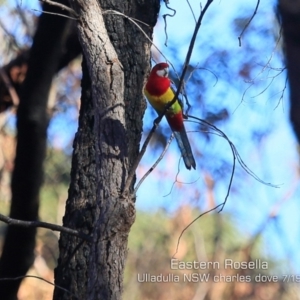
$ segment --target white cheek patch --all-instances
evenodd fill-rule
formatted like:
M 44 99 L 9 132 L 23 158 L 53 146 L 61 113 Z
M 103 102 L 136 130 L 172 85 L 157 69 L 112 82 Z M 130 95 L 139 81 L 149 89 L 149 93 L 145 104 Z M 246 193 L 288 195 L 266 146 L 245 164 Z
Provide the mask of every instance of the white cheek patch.
M 168 72 L 169 70 L 170 69 L 166 68 L 162 70 L 159 70 L 156 72 L 158 76 L 163 77 L 167 77 L 168 76 Z

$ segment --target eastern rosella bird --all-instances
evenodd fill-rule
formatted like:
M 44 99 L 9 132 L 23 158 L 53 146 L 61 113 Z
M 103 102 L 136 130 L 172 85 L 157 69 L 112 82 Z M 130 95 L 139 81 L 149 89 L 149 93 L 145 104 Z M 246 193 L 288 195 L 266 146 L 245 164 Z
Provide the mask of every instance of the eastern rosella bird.
M 159 63 L 153 67 L 147 82 L 144 88 L 144 93 L 150 103 L 159 115 L 163 113 L 168 103 L 174 99 L 175 94 L 171 87 L 171 81 L 168 77 L 169 65 L 166 63 Z M 184 125 L 183 120 L 183 116 L 181 103 L 177 99 L 175 103 L 169 108 L 167 110 L 165 114 L 167 120 L 174 134 L 182 155 L 186 168 L 189 169 L 193 168 L 196 169 L 196 164 L 187 135 Z

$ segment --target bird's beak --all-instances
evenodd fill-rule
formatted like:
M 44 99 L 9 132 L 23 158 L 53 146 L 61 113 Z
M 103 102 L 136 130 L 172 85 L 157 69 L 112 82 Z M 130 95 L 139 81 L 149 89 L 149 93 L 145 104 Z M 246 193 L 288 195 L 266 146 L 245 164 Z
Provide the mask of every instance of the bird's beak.
M 164 77 L 168 77 L 169 69 L 170 68 L 165 68 L 164 71 Z

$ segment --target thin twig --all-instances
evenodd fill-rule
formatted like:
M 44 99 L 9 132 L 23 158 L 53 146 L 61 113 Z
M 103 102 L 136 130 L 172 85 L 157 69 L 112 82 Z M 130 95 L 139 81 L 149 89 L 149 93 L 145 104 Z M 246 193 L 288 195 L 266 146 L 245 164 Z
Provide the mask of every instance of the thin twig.
M 197 35 L 199 30 L 202 23 L 202 20 L 206 12 L 213 0 L 208 0 L 206 4 L 200 14 L 199 18 L 195 27 L 194 31 L 189 47 L 184 66 L 180 79 L 174 99 L 170 102 L 166 110 L 172 106 L 176 101 L 180 92 L 184 80 L 193 50 Z
M 275 188 L 279 188 L 279 185 L 266 182 L 259 178 L 246 164 L 242 159 L 240 155 L 235 146 L 223 131 L 218 128 L 214 125 L 204 120 L 191 115 L 188 115 L 189 118 L 196 120 L 200 122 L 210 128 L 217 133 L 226 140 L 229 144 L 232 150 L 233 155 L 234 155 L 241 166 L 246 172 L 256 180 L 261 183 L 268 186 Z
M 285 91 L 287 87 L 288 79 L 288 75 L 286 75 L 285 84 L 283 89 L 281 95 L 280 99 L 279 99 L 277 104 L 274 109 L 274 110 L 277 109 L 278 105 L 279 106 L 281 99 L 282 101 L 285 93 Z
M 191 41 L 189 47 L 185 61 L 184 66 L 182 73 L 180 77 L 179 84 L 178 84 L 176 92 L 172 101 L 171 101 L 167 104 L 163 113 L 164 116 L 166 112 L 176 101 L 181 91 L 183 85 L 186 72 L 189 65 L 190 60 L 194 47 L 198 32 L 202 23 L 203 18 L 206 12 L 213 0 L 207 0 L 207 2 L 204 7 L 201 11 L 200 15 L 195 27 Z
M 39 276 L 31 275 L 23 275 L 25 276 L 21 276 L 10 278 L 0 278 L 0 281 L 10 281 L 19 280 L 25 278 L 33 278 L 41 280 L 53 286 L 66 292 L 71 295 L 77 299 L 79 298 L 74 294 L 68 290 L 43 278 Z
M 154 124 L 145 141 L 144 142 L 140 152 L 137 158 L 132 166 L 127 178 L 123 191 L 123 195 L 126 195 L 128 192 L 130 186 L 134 177 L 135 173 L 136 170 L 146 150 L 151 138 L 155 131 L 159 123 L 163 116 L 164 115 L 160 116 L 154 121 Z
M 220 204 L 209 210 L 201 214 L 185 227 L 182 231 L 178 239 L 175 253 L 173 254 L 172 258 L 175 258 L 175 256 L 178 252 L 178 248 L 179 248 L 180 241 L 185 231 L 194 223 L 200 218 L 205 215 L 217 209 L 221 206 L 222 206 L 223 203 Z
M 76 18 L 70 17 L 70 16 L 58 13 L 56 13 L 40 10 L 36 9 L 32 9 L 32 11 L 34 11 L 47 14 L 60 16 L 63 17 L 67 18 L 68 19 L 74 20 L 78 20 L 77 16 Z
M 192 181 L 187 182 L 183 182 L 179 180 L 178 179 L 180 172 L 180 162 L 182 158 L 182 155 L 180 159 L 178 162 L 177 172 L 175 178 L 175 180 L 173 182 L 170 190 L 167 194 L 163 195 L 163 197 L 167 197 L 167 196 L 171 195 L 172 192 L 174 187 L 177 184 L 175 183 L 186 184 L 193 184 L 197 182 L 200 178 L 200 176 L 196 179 Z
M 121 16 L 133 23 L 143 34 L 146 38 L 162 56 L 163 57 L 168 61 L 166 57 L 163 53 L 153 42 L 142 28 L 136 23 L 139 22 L 149 27 L 149 25 L 137 19 L 132 18 L 120 12 L 113 10 L 106 10 L 101 13 L 106 14 L 112 14 Z
M 54 6 L 55 6 L 70 13 L 72 15 L 77 18 L 79 17 L 77 13 L 71 8 L 63 4 L 56 2 L 48 0 L 39 0 L 40 2 Z
M 140 23 L 148 27 L 150 27 L 150 25 L 148 25 L 148 24 L 144 22 L 139 20 L 140 19 L 133 18 L 126 15 L 125 14 L 118 11 L 112 10 L 106 10 L 101 13 L 103 14 L 111 14 L 123 16 L 125 18 L 131 21 L 144 33 L 141 27 L 140 27 L 134 22 L 133 21 L 139 22 Z
M 176 14 L 176 10 L 168 6 L 169 2 L 168 0 L 164 0 L 165 4 L 165 5 L 167 8 L 168 9 L 172 11 L 173 11 L 173 12 L 172 16 L 171 14 L 164 14 L 163 17 L 165 25 L 164 29 L 166 37 L 165 44 L 166 47 L 167 45 L 168 39 L 167 28 L 167 24 L 166 17 L 174 17 Z
M 36 228 L 41 227 L 39 228 L 44 228 L 49 229 L 53 231 L 57 231 L 66 233 L 80 238 L 88 241 L 92 241 L 92 238 L 88 235 L 82 232 L 80 232 L 76 230 L 50 223 L 38 221 L 25 221 L 11 218 L 7 216 L 0 214 L 0 221 L 2 221 L 12 226 L 17 226 L 29 228 L 29 227 Z
M 223 131 L 219 129 L 215 126 L 204 120 L 190 115 L 188 115 L 189 118 L 194 119 L 201 123 L 205 124 L 208 127 L 214 131 L 215 132 L 210 132 L 216 134 L 224 138 L 228 142 L 232 152 L 233 156 L 233 164 L 229 183 L 226 195 L 224 201 L 215 207 L 203 213 L 198 216 L 183 229 L 178 239 L 175 255 L 174 253 L 173 258 L 177 254 L 180 241 L 183 234 L 189 227 L 201 217 L 206 214 L 210 212 L 219 208 L 218 213 L 220 213 L 224 208 L 226 204 L 230 194 L 231 186 L 232 188 L 233 179 L 236 167 L 236 160 L 238 161 L 241 166 L 246 172 L 248 174 L 261 183 L 271 187 L 273 187 L 277 188 L 279 186 L 268 183 L 267 183 L 262 180 L 252 171 L 249 168 L 244 162 L 240 156 L 235 146 L 234 145 Z
M 134 190 L 134 192 L 133 194 L 135 195 L 140 186 L 146 178 L 155 168 L 162 159 L 163 158 L 171 143 L 174 137 L 174 134 L 172 134 L 165 147 L 163 151 L 159 157 L 153 165 L 144 175 L 140 180 Z
M 257 12 L 260 2 L 260 0 L 257 0 L 257 4 L 255 9 L 251 17 L 243 29 L 239 37 L 238 36 L 239 43 L 239 47 L 241 47 L 241 40 L 242 36 L 248 27 L 255 16 Z
M 245 89 L 245 90 L 243 93 L 242 98 L 240 102 L 234 110 L 233 113 L 237 112 L 236 111 L 240 106 L 244 100 L 246 94 L 251 87 L 255 84 L 255 80 L 257 80 L 259 76 L 263 74 L 266 69 L 269 68 L 273 70 L 275 70 L 279 72 L 278 74 L 271 77 L 271 78 L 274 78 L 280 75 L 286 68 L 287 67 L 277 69 L 270 67 L 270 64 L 277 47 L 278 47 L 280 41 L 282 36 L 282 27 L 281 25 L 279 32 L 279 37 L 278 37 L 274 48 L 268 60 L 263 66 L 262 68 L 254 78 L 246 82 L 251 84 Z M 266 79 L 269 79 L 270 77 L 266 77 Z M 281 99 L 280 97 L 279 102 Z M 277 107 L 276 105 L 275 109 Z
M 194 13 L 193 9 L 189 1 L 190 0 L 186 0 L 190 9 L 192 14 L 196 24 L 197 20 Z
M 226 204 L 229 197 L 235 171 L 236 167 L 236 160 L 237 156 L 236 152 L 237 152 L 234 145 L 229 139 L 224 132 L 219 129 L 215 126 L 206 121 L 190 115 L 188 117 L 192 118 L 190 119 L 195 119 L 199 121 L 215 131 L 216 133 L 225 139 L 226 139 L 229 144 L 230 145 L 233 156 L 233 162 L 231 174 L 227 191 L 224 201 L 221 204 L 221 209 L 217 212 L 221 212 L 224 208 Z

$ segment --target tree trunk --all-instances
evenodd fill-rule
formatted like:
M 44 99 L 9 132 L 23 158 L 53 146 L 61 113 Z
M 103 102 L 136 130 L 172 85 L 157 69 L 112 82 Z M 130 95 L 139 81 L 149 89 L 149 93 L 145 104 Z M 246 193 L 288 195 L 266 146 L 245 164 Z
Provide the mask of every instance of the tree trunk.
M 134 197 L 130 194 L 125 196 L 122 193 L 131 166 L 137 157 L 142 128 L 142 119 L 145 107 L 142 91 L 145 77 L 149 69 L 151 43 L 135 25 L 123 16 L 112 14 L 109 9 L 121 12 L 127 16 L 138 19 L 150 25 L 150 27 L 141 25 L 150 39 L 159 8 L 159 0 L 144 1 L 138 0 L 121 1 L 115 0 L 103 0 L 99 3 L 95 0 L 80 0 L 70 2 L 79 16 L 78 25 L 79 38 L 84 54 L 82 92 L 82 105 L 80 113 L 79 128 L 75 138 L 69 194 L 64 221 L 65 226 L 82 230 L 93 237 L 93 242 L 89 243 L 65 234 L 60 235 L 60 257 L 55 273 L 55 287 L 54 299 L 121 299 L 124 266 L 127 252 L 127 241 L 129 232 L 135 217 Z M 58 286 L 70 291 L 67 292 Z
M 47 105 L 48 95 L 53 77 L 57 69 L 61 56 L 64 43 L 65 31 L 70 20 L 62 18 L 58 19 L 52 15 L 47 14 L 43 14 L 39 21 L 39 26 L 34 38 L 33 45 L 30 52 L 30 56 L 28 64 L 28 73 L 20 94 L 21 99 L 17 115 L 17 126 L 18 132 L 15 165 L 12 178 L 12 199 L 10 213 L 10 217 L 23 220 L 37 220 L 38 216 L 39 198 L 39 191 L 42 183 L 43 173 L 43 165 L 46 149 L 46 139 L 48 122 L 47 113 Z M 29 228 L 15 227 L 9 226 L 7 230 L 5 241 L 0 262 L 0 278 L 12 278 L 24 276 L 34 261 L 35 236 L 36 232 L 36 228 Z M 17 299 L 17 294 L 21 279 L 17 280 L 0 281 L 0 298 L 6 300 Z M 47 10 L 58 13 L 57 8 L 47 6 Z
M 283 0 L 278 0 L 278 9 L 281 20 L 283 30 L 283 34 L 285 45 L 285 55 L 289 80 L 290 94 L 290 119 L 298 140 L 298 143 L 300 143 L 300 84 L 299 80 L 300 76 L 300 9 L 300 0 L 291 1 Z

